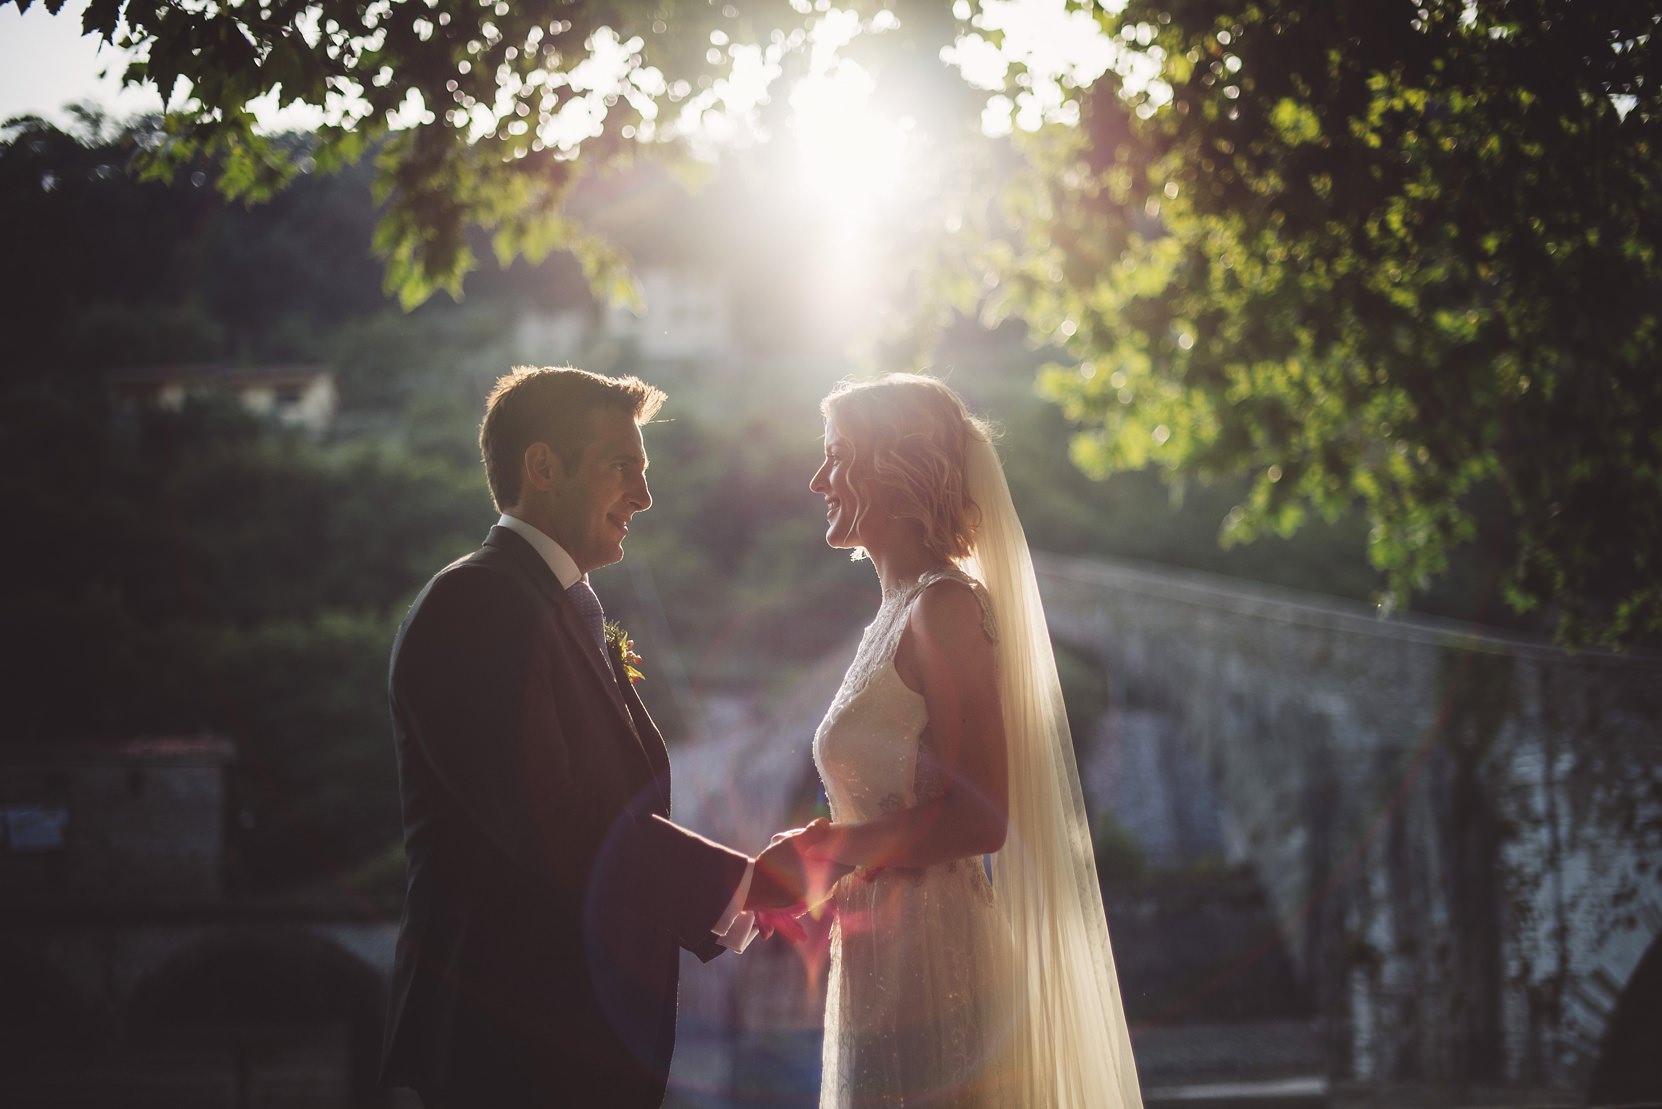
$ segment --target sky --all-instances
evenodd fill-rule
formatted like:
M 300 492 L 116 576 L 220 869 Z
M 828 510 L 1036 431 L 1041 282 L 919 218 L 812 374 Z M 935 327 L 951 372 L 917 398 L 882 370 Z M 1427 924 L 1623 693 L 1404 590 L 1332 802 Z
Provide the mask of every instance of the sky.
M 0 6 L 0 121 L 24 114 L 37 114 L 62 123 L 68 118 L 63 110 L 68 103 L 91 99 L 113 114 L 124 115 L 160 108 L 160 96 L 153 90 L 119 90 L 119 75 L 124 66 L 123 56 L 94 37 L 81 34 L 81 20 L 88 0 L 69 0 L 57 16 L 49 14 L 41 0 L 36 0 L 27 13 L 20 14 L 14 5 Z
M 1032 81 L 1012 102 L 1000 92 L 989 99 L 988 133 L 1008 132 L 1012 124 L 1030 130 L 1042 122 L 1068 118 L 1058 78 L 1066 75 L 1075 84 L 1088 84 L 1112 64 L 1117 54 L 1086 13 L 1068 8 L 1068 0 L 981 0 L 973 26 L 1001 35 L 1003 46 L 997 50 L 975 30 L 965 35 L 947 59 L 973 86 L 999 91 L 1010 61 L 1023 63 Z M 10 4 L 0 7 L 0 121 L 22 114 L 37 114 L 60 123 L 65 121 L 67 104 L 90 100 L 118 118 L 160 109 L 160 95 L 154 88 L 122 89 L 118 80 L 126 62 L 123 53 L 80 31 L 87 0 L 69 0 L 56 16 L 46 11 L 45 0 L 35 0 L 26 14 Z M 830 11 L 813 31 L 816 56 L 824 46 L 833 54 L 857 22 L 850 12 Z M 772 79 L 767 66 L 744 66 L 735 45 L 735 71 L 727 81 L 727 100 L 746 101 L 735 92 L 745 75 L 760 80 Z M 256 114 L 269 125 L 308 127 L 308 120 L 255 103 Z M 958 0 L 954 13 L 966 20 L 972 15 L 968 0 Z M 749 104 L 725 104 L 726 109 L 742 116 Z M 834 78 L 833 66 L 820 61 L 815 68 Z M 1128 85 L 1139 83 L 1135 73 L 1124 73 Z M 582 123 L 578 120 L 562 120 L 556 126 Z

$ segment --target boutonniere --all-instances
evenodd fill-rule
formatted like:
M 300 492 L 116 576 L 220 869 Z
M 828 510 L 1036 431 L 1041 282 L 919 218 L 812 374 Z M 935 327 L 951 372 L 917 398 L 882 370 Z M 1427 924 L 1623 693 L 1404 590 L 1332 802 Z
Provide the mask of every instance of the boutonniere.
M 641 681 L 645 675 L 638 667 L 642 660 L 635 651 L 633 642 L 626 631 L 617 622 L 607 621 L 605 628 L 608 649 L 623 666 L 625 673 L 631 684 Z

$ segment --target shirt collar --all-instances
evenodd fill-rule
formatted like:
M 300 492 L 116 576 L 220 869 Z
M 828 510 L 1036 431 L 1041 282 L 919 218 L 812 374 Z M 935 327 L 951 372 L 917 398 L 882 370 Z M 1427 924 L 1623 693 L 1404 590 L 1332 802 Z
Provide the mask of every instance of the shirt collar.
M 503 513 L 497 524 L 514 532 L 526 540 L 547 564 L 558 580 L 562 589 L 570 589 L 578 580 L 587 580 L 587 576 L 581 573 L 571 556 L 553 539 L 536 527 L 516 517 Z

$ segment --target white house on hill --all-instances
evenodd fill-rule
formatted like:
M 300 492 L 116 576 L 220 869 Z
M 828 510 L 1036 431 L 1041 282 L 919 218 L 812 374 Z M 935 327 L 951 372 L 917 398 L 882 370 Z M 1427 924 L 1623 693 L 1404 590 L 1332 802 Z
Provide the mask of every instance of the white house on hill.
M 107 378 L 117 397 L 126 402 L 178 409 L 188 396 L 228 396 L 237 399 L 248 412 L 321 435 L 332 425 L 338 410 L 338 396 L 333 375 L 326 367 L 317 365 L 232 366 L 221 364 L 171 364 L 115 370 Z

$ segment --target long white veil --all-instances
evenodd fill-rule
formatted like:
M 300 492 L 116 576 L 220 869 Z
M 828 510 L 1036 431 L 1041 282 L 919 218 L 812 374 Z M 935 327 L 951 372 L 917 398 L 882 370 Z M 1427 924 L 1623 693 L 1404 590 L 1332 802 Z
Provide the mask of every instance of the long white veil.
M 1018 1091 L 1017 1104 L 1035 1109 L 1128 1109 L 1142 1104 L 1094 860 L 1094 854 L 1054 656 L 1027 543 L 994 445 L 977 435 L 968 444 L 966 492 L 981 511 L 972 550 L 962 566 L 987 588 L 999 633 L 997 649 L 1009 768 L 1009 832 L 1005 846 L 993 859 L 992 880 L 1011 929 L 1016 1012 L 1011 1047 L 1012 1072 L 1026 1089 Z

